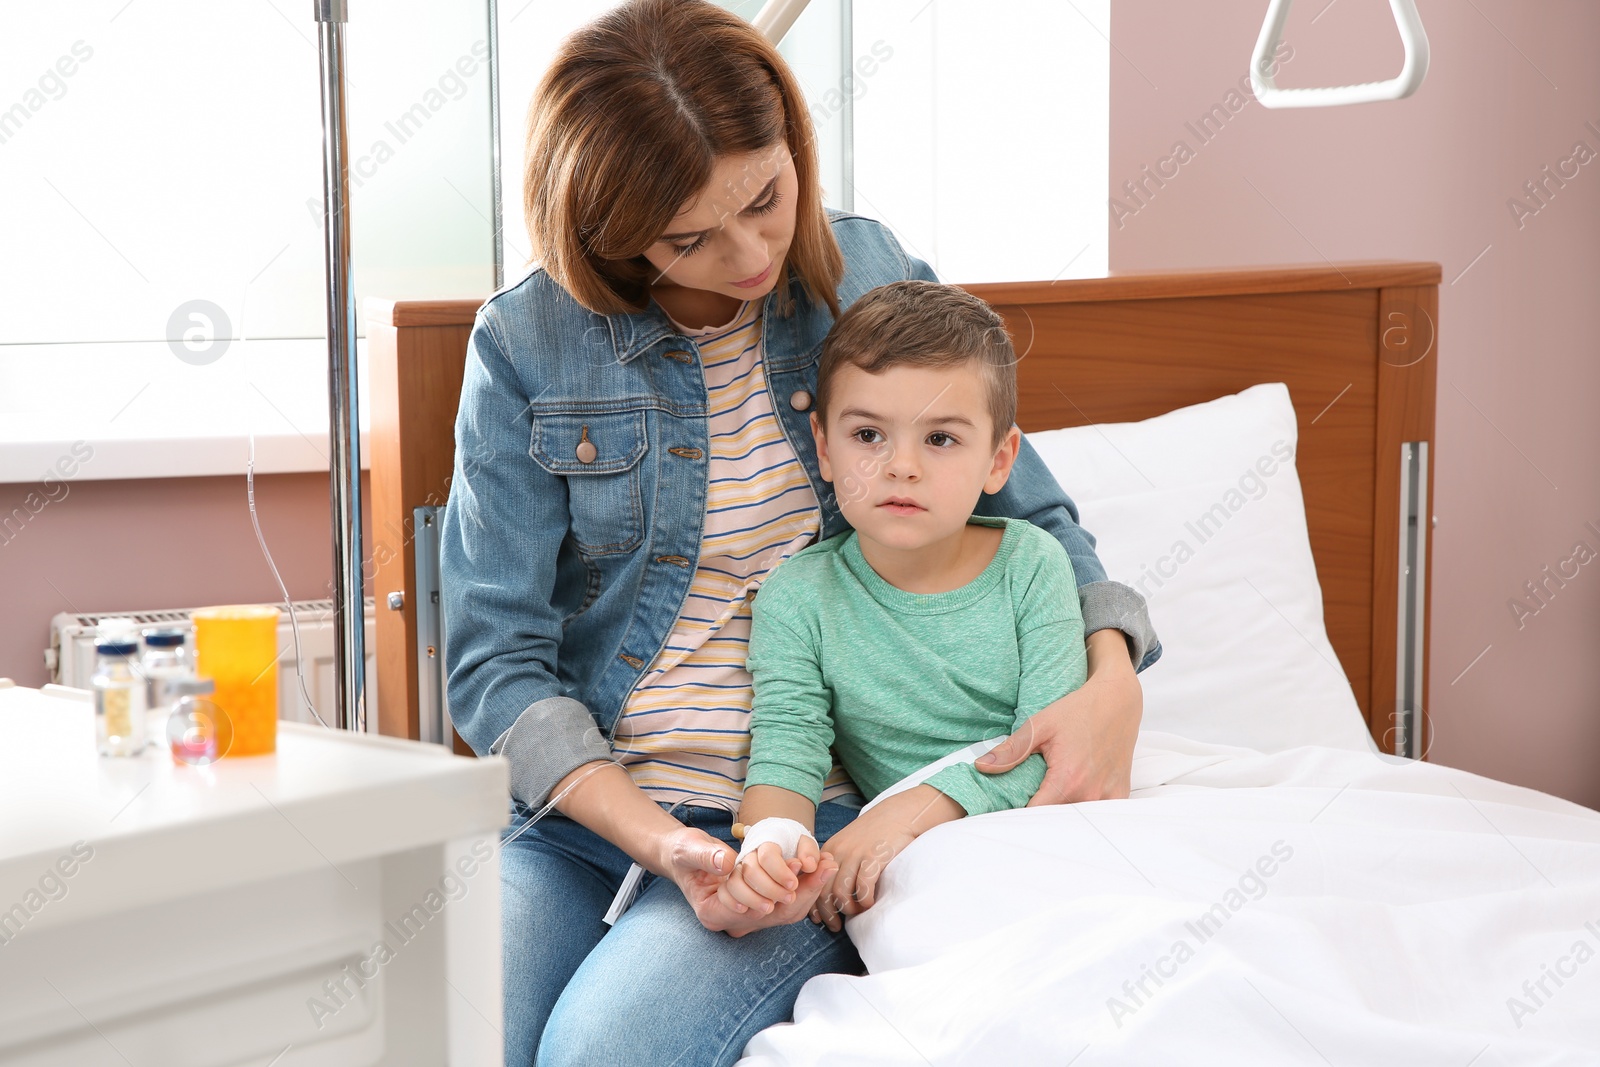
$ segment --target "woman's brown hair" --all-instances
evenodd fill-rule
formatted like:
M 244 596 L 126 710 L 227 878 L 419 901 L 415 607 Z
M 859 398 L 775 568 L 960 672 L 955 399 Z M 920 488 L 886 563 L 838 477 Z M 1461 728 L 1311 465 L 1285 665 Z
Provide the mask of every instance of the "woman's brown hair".
M 836 319 L 843 259 L 823 208 L 812 124 L 801 87 L 775 47 L 746 20 L 705 0 L 630 0 L 566 37 L 534 94 L 528 115 L 524 193 L 525 216 L 535 260 L 584 307 L 604 315 L 643 310 L 648 304 L 648 286 L 658 273 L 642 253 L 667 230 L 674 217 L 709 185 L 718 157 L 755 151 L 785 140 L 799 181 L 794 236 L 776 283 L 778 314 L 791 314 L 790 269 L 796 273 L 813 301 L 826 304 Z

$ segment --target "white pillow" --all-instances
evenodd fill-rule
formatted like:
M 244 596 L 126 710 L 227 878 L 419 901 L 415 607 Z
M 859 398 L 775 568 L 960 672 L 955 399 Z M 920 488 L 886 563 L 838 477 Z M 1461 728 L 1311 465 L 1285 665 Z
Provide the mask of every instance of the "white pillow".
M 1109 576 L 1143 593 L 1164 654 L 1140 676 L 1144 693 L 1143 728 L 1268 752 L 1309 744 L 1374 751 L 1351 686 L 1325 633 L 1320 588 L 1308 539 L 1302 494 L 1293 458 L 1297 440 L 1296 416 L 1285 384 L 1270 383 L 1135 423 L 1103 424 L 1031 433 L 1027 437 L 1076 504 Z

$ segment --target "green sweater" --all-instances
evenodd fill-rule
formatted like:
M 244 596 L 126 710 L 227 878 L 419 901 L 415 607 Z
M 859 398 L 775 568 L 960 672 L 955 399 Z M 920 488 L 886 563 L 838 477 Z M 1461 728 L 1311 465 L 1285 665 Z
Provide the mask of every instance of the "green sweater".
M 781 564 L 765 581 L 755 598 L 747 666 L 754 679 L 750 753 L 744 785 L 778 785 L 820 803 L 824 779 L 834 764 L 830 746 L 868 801 L 904 777 L 973 742 L 1005 737 L 1035 713 L 1086 682 L 1087 662 L 1082 615 L 1071 562 L 1059 540 L 1026 520 L 972 515 L 968 522 L 1005 527 L 998 551 L 983 573 L 962 588 L 919 595 L 890 586 L 865 560 L 853 530 L 808 547 Z M 972 815 L 1025 806 L 1040 786 L 1046 769 L 1042 755 L 1035 753 L 1006 773 L 986 774 L 966 762 L 946 767 L 926 780 Z

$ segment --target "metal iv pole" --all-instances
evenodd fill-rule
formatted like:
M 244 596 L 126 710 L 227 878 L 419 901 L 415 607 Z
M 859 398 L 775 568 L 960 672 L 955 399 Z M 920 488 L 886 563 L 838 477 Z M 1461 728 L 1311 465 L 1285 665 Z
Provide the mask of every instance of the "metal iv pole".
M 355 353 L 356 321 L 350 260 L 350 232 L 348 198 L 344 30 L 347 19 L 347 0 L 313 0 L 318 27 L 324 158 L 325 246 L 330 438 L 330 494 L 333 524 L 335 656 L 335 721 L 338 728 L 365 732 L 365 601 L 363 589 L 358 400 Z

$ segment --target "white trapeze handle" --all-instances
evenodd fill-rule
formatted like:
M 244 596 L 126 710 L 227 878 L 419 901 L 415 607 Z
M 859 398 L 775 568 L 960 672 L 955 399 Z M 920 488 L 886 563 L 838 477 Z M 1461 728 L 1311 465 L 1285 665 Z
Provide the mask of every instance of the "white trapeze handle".
M 1252 57 L 1250 75 L 1255 96 L 1265 108 L 1283 108 L 1331 106 L 1400 99 L 1411 95 L 1423 82 L 1429 63 L 1429 46 L 1414 0 L 1389 0 L 1404 48 L 1404 61 L 1400 73 L 1391 80 L 1333 87 L 1278 89 L 1271 72 L 1272 59 L 1294 0 L 1270 0 L 1268 11 Z
M 753 25 L 775 45 L 780 43 L 808 4 L 808 0 L 767 0 L 753 21 Z

